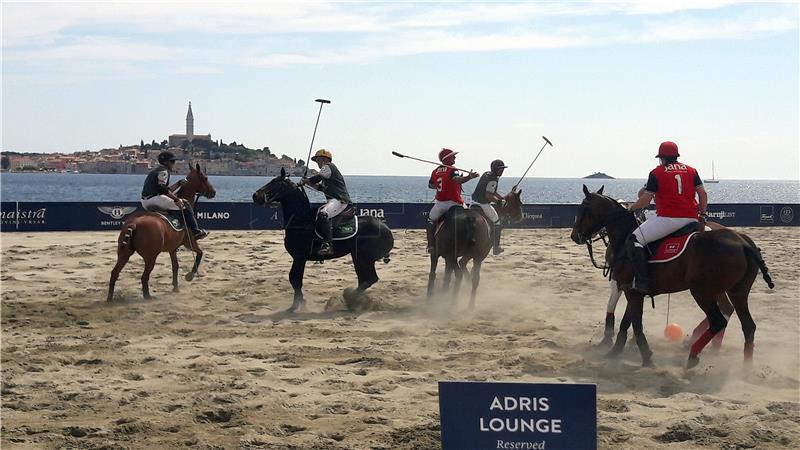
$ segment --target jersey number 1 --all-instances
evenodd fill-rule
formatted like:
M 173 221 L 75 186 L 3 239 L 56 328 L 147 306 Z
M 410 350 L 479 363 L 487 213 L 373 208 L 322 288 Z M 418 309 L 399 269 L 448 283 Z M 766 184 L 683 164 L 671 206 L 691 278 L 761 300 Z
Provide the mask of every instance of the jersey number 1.
M 681 174 L 676 174 L 675 177 L 677 184 L 677 189 L 678 195 L 682 195 L 682 179 L 680 175 Z

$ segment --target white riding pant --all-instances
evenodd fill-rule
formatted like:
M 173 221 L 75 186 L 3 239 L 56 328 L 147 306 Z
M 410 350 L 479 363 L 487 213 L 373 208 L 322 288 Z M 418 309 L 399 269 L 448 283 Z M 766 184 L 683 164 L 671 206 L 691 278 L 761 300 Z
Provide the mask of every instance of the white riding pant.
M 429 219 L 432 223 L 436 223 L 451 207 L 456 206 L 464 207 L 464 205 L 454 201 L 445 201 L 435 200 L 434 204 L 428 215 Z
M 691 223 L 696 223 L 697 219 L 687 218 L 680 218 L 655 216 L 649 218 L 643 223 L 632 233 L 635 237 L 639 245 L 642 246 L 662 238 L 670 234 Z
M 324 212 L 330 220 L 344 211 L 348 206 L 348 204 L 337 199 L 332 198 L 327 201 L 324 205 L 319 208 L 319 211 Z
M 492 205 L 488 203 L 472 203 L 478 205 L 489 220 L 493 223 L 497 223 L 499 220 L 498 214 Z
M 159 210 L 180 210 L 181 208 L 169 197 L 165 195 L 159 195 L 146 199 L 142 199 L 141 202 L 143 208 L 148 211 Z

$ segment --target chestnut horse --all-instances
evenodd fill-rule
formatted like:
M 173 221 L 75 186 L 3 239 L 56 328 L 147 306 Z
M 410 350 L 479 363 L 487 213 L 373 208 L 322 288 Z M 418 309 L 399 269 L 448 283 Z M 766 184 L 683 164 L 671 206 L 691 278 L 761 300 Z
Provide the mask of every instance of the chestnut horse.
M 191 232 L 184 219 L 184 230 L 178 233 L 156 213 L 146 212 L 130 216 L 123 225 L 118 239 L 117 252 L 118 259 L 111 273 L 107 301 L 112 302 L 115 284 L 121 271 L 135 251 L 144 258 L 145 266 L 141 279 L 143 295 L 145 299 L 151 298 L 149 290 L 149 278 L 158 256 L 162 252 L 169 252 L 172 265 L 172 276 L 173 292 L 178 292 L 178 266 L 177 251 L 180 246 L 185 246 L 196 253 L 193 269 L 186 276 L 186 281 L 191 281 L 197 273 L 203 254 L 197 243 L 191 236 Z M 215 190 L 198 164 L 194 168 L 190 166 L 190 170 L 185 182 L 176 193 L 177 197 L 191 203 L 195 212 L 198 197 L 203 196 L 210 199 L 215 196 Z
M 448 290 L 452 274 L 456 274 L 453 290 L 454 297 L 458 292 L 463 275 L 467 270 L 466 266 L 471 259 L 473 263 L 471 274 L 472 287 L 469 308 L 474 310 L 476 293 L 480 280 L 481 267 L 493 244 L 491 237 L 492 223 L 477 209 L 466 209 L 459 207 L 453 207 L 445 215 L 442 220 L 444 221 L 434 239 L 434 247 L 430 255 L 430 268 L 427 291 L 428 301 L 433 296 L 438 260 L 442 256 L 445 260 L 445 271 L 443 283 L 443 289 Z M 522 212 L 521 191 L 513 190 L 504 197 L 505 203 L 496 209 L 501 221 L 512 221 L 517 222 L 522 219 Z
M 698 305 L 705 312 L 710 327 L 692 344 L 687 363 L 688 369 L 699 364 L 699 354 L 712 338 L 727 326 L 727 320 L 718 306 L 719 298 L 727 294 L 741 323 L 745 340 L 744 355 L 746 363 L 752 361 L 756 326 L 749 311 L 748 296 L 759 271 L 770 288 L 774 287 L 766 265 L 758 248 L 747 235 L 727 229 L 721 229 L 700 233 L 692 238 L 681 256 L 672 261 L 650 266 L 651 295 L 655 295 L 689 290 Z M 593 194 L 583 185 L 585 198 L 581 204 L 570 238 L 577 244 L 586 244 L 602 227 L 606 229 L 612 254 L 611 273 L 613 278 L 625 292 L 627 305 L 614 346 L 608 355 L 612 357 L 620 355 L 624 348 L 629 327 L 633 325 L 636 341 L 645 366 L 652 365 L 652 354 L 643 331 L 642 320 L 644 295 L 631 290 L 632 272 L 630 261 L 623 256 L 624 242 L 637 226 L 634 215 L 612 198 L 602 195 L 602 188 Z

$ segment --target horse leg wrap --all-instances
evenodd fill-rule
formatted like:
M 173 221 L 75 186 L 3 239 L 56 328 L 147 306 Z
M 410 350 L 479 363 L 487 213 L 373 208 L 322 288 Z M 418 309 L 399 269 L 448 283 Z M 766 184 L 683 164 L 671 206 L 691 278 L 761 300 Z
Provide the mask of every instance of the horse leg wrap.
M 707 330 L 692 344 L 690 354 L 690 358 L 697 358 L 699 354 L 703 349 L 711 340 L 715 336 L 708 330 Z
M 606 315 L 605 322 L 604 337 L 613 338 L 615 321 L 615 316 L 613 312 L 611 312 Z
M 707 317 L 699 323 L 693 331 L 690 340 L 692 343 L 696 342 L 698 338 L 702 335 L 702 333 L 709 329 L 709 323 Z
M 746 362 L 752 362 L 754 351 L 754 342 L 745 342 L 744 347 L 744 357 Z

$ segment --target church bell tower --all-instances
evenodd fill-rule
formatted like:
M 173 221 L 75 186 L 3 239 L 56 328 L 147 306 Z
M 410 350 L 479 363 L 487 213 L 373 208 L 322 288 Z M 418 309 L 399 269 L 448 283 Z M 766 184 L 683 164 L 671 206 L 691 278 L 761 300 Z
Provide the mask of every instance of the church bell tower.
M 194 120 L 191 105 L 191 101 L 189 101 L 188 110 L 186 118 L 186 137 L 189 142 L 191 142 L 193 138 L 193 131 L 194 129 L 193 124 Z

